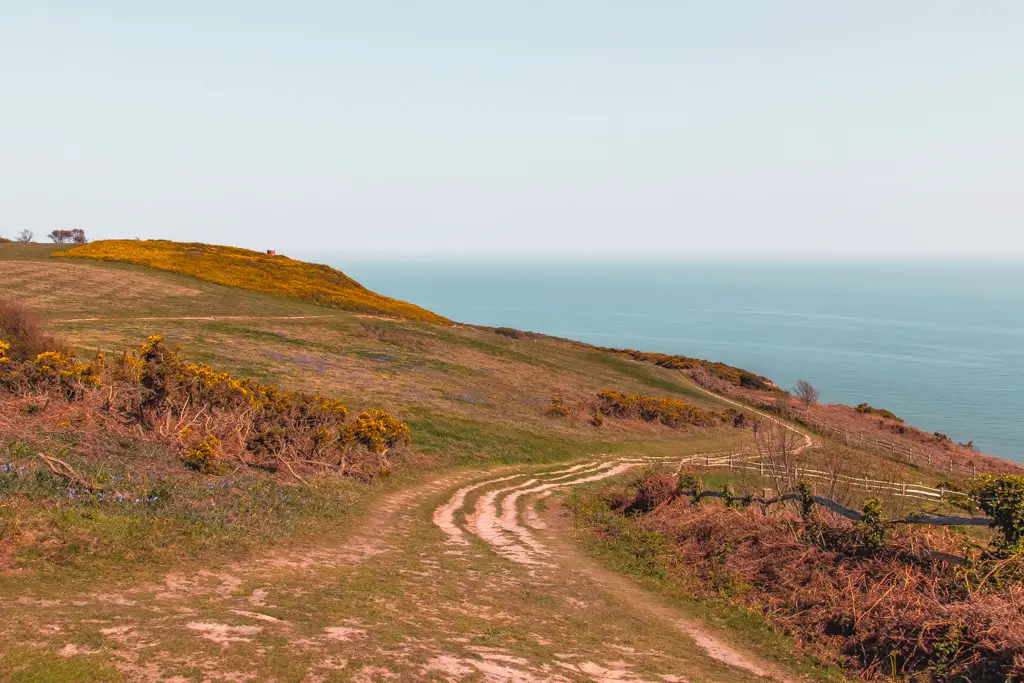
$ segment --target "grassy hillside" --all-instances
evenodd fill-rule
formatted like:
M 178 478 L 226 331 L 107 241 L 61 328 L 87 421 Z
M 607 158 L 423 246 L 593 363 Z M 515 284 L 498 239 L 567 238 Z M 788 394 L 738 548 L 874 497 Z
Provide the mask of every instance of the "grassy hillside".
M 48 258 L 54 248 L 40 245 L 1 245 L 0 250 L 0 298 L 17 300 L 39 315 L 45 328 L 89 360 L 100 350 L 112 361 L 158 334 L 190 360 L 286 390 L 340 399 L 353 416 L 367 409 L 386 409 L 409 425 L 413 439 L 392 476 L 411 476 L 427 467 L 552 461 L 598 453 L 669 453 L 740 446 L 750 434 L 726 425 L 714 428 L 670 427 L 637 419 L 606 419 L 600 428 L 591 424 L 599 393 L 606 390 L 677 399 L 701 409 L 727 409 L 670 371 L 575 347 L 571 342 L 539 337 L 513 338 L 493 330 L 404 319 L 369 319 L 357 313 L 324 308 L 306 300 L 229 287 L 179 274 L 119 262 Z M 146 500 L 156 477 L 180 489 L 175 505 L 156 511 L 134 509 L 163 518 L 166 545 L 184 552 L 201 539 L 187 540 L 185 517 L 199 515 L 203 548 L 217 547 L 210 537 L 231 529 L 222 540 L 235 544 L 256 541 L 260 532 L 287 524 L 293 537 L 301 524 L 289 513 L 281 519 L 242 494 L 214 508 L 196 508 L 207 476 L 187 470 L 179 461 L 174 440 L 94 431 L 101 422 L 50 401 L 43 413 L 0 421 L 0 465 L 29 462 L 38 451 L 67 461 L 84 479 L 114 475 L 137 483 L 124 491 L 130 500 Z M 82 501 L 64 498 L 53 512 L 37 505 L 58 490 L 49 486 L 16 487 L 26 502 L 0 511 L 0 528 L 7 513 L 20 524 L 19 544 L 0 538 L 0 564 L 82 560 L 86 547 L 90 556 L 145 556 L 154 537 L 103 516 L 81 518 L 70 528 L 52 526 Z M 229 466 L 230 493 L 268 485 L 287 491 L 296 482 L 289 472 L 234 471 Z M 342 512 L 322 486 L 312 499 L 325 501 L 310 523 L 333 519 Z M 52 544 L 45 553 L 24 544 L 40 534 Z M 564 416 L 548 415 L 554 396 L 570 408 Z M 225 526 L 237 507 L 246 510 L 243 523 Z M 319 476 L 294 465 L 304 480 Z M 344 483 L 346 505 L 356 499 Z M 209 429 L 226 445 L 226 434 Z M 114 516 L 135 514 L 130 507 Z
M 57 257 L 123 262 L 191 276 L 224 285 L 265 293 L 293 297 L 345 310 L 436 323 L 449 323 L 447 319 L 414 305 L 374 293 L 341 272 L 324 265 L 301 262 L 282 256 L 275 256 L 239 248 L 195 243 L 182 243 L 167 241 L 107 240 L 87 244 L 56 253 Z
M 417 668 L 462 656 L 446 679 L 472 678 L 487 665 L 476 646 L 550 675 L 554 652 L 586 651 L 579 672 L 609 667 L 632 651 L 648 667 L 654 650 L 666 674 L 688 673 L 687 680 L 754 680 L 713 660 L 613 591 L 595 598 L 589 563 L 568 556 L 542 580 L 476 545 L 447 547 L 433 515 L 448 498 L 462 496 L 467 508 L 451 519 L 468 524 L 470 509 L 493 511 L 496 492 L 473 488 L 483 471 L 512 487 L 543 474 L 562 484 L 573 467 L 583 483 L 599 468 L 693 454 L 726 453 L 744 457 L 755 447 L 754 424 L 773 425 L 747 407 L 757 396 L 746 373 L 717 364 L 596 348 L 541 335 L 449 323 L 417 308 L 368 292 L 337 271 L 242 250 L 158 242 L 109 242 L 73 248 L 0 244 L 0 302 L 13 299 L 39 317 L 38 339 L 54 340 L 64 353 L 39 355 L 24 340 L 0 352 L 0 608 L 13 617 L 0 627 L 0 680 L 155 680 L 156 670 L 192 680 L 268 680 L 359 680 L 397 669 L 401 680 L 436 680 Z M 880 480 L 938 484 L 951 474 L 824 440 L 794 457 L 794 464 Z M 388 450 L 374 449 L 375 422 L 366 418 L 363 451 L 349 451 L 361 414 L 381 409 L 405 424 Z M 754 472 L 747 480 L 730 474 L 743 492 L 771 485 Z M 546 518 L 553 543 L 564 549 L 557 515 Z M 708 386 L 746 402 L 734 403 L 704 389 Z M 736 640 L 766 631 L 759 621 Z M 294 271 L 301 288 L 281 283 Z M 774 632 L 770 640 L 785 645 L 790 637 Z M 414 657 L 396 661 L 394 646 Z M 332 291 L 356 297 L 335 302 Z M 775 659 L 793 658 L 787 645 Z

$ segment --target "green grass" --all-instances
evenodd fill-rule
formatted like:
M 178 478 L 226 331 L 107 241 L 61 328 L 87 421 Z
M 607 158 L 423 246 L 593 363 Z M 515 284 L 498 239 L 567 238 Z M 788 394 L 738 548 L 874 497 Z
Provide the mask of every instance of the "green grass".
M 59 575 L 68 570 L 112 571 L 127 564 L 169 564 L 181 558 L 248 551 L 257 547 L 316 535 L 324 526 L 344 524 L 353 506 L 366 497 L 367 489 L 349 480 L 324 480 L 314 490 L 243 468 L 221 477 L 206 477 L 183 470 L 171 449 L 131 440 L 108 444 L 104 457 L 83 460 L 53 447 L 15 440 L 0 443 L 0 498 L 9 502 L 0 508 L 0 541 L 14 541 L 16 552 L 10 560 L 15 567 Z M 92 492 L 51 472 L 32 454 L 44 450 L 76 463 L 76 471 L 87 480 L 100 482 L 104 489 Z M 27 537 L 35 541 L 26 544 L 19 541 Z
M 118 670 L 97 661 L 93 658 L 79 655 L 64 657 L 54 653 L 39 652 L 25 649 L 12 659 L 11 663 L 5 666 L 4 659 L 0 656 L 0 674 L 7 668 L 10 683 L 116 683 L 126 680 Z

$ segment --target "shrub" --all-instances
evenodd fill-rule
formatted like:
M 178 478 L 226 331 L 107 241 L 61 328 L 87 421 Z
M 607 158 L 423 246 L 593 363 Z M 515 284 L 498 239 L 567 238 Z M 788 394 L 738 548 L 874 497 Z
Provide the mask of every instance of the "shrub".
M 861 541 L 866 548 L 873 551 L 881 550 L 886 544 L 888 536 L 888 528 L 883 516 L 883 503 L 878 499 L 873 498 L 866 501 L 863 508 L 862 516 L 858 523 Z
M 218 454 L 220 442 L 214 435 L 209 435 L 187 450 L 182 454 L 182 459 L 186 466 L 196 471 L 206 474 L 223 474 L 224 464 Z M 185 432 L 184 437 L 188 438 L 189 433 Z
M 694 504 L 699 503 L 704 491 L 704 485 L 702 480 L 698 475 L 690 473 L 679 474 L 676 490 L 677 495 L 683 495 L 688 492 Z
M 894 420 L 899 422 L 903 422 L 903 420 L 890 411 L 883 409 L 875 408 L 866 403 L 861 403 L 856 408 L 856 412 L 867 415 L 876 415 L 882 418 Z
M 345 427 L 340 438 L 342 443 L 349 446 L 360 445 L 370 451 L 379 455 L 383 455 L 392 448 L 409 442 L 411 437 L 410 431 L 407 425 L 383 410 L 374 410 L 360 413 L 355 422 Z
M 160 443 L 177 446 L 186 465 L 203 472 L 215 473 L 227 459 L 235 459 L 245 465 L 273 471 L 283 467 L 298 478 L 295 468 L 347 472 L 358 446 L 382 458 L 391 447 L 410 441 L 409 427 L 383 410 L 362 412 L 353 424 L 345 426 L 348 412 L 342 402 L 315 394 L 283 391 L 253 378 L 236 378 L 203 364 L 191 363 L 176 349 L 169 348 L 161 337 L 153 334 L 136 352 L 125 352 L 108 365 L 102 354 L 87 363 L 67 351 L 44 351 L 31 360 L 18 362 L 9 356 L 11 345 L 5 341 L 0 344 L 0 392 L 11 392 L 25 400 L 26 412 L 47 410 L 55 395 L 78 407 L 70 413 L 73 419 L 99 425 L 116 434 L 128 431 Z M 40 404 L 29 403 L 31 396 L 46 397 Z M 195 441 L 196 431 L 204 434 L 202 441 Z
M 10 344 L 7 354 L 10 359 L 17 361 L 31 360 L 45 351 L 64 351 L 64 346 L 53 337 L 43 331 L 36 316 L 31 313 L 26 307 L 12 300 L 0 300 L 0 339 Z
M 546 415 L 554 417 L 565 417 L 569 415 L 570 409 L 564 404 L 560 398 L 556 397 L 551 397 L 551 404 L 546 411 Z
M 647 422 L 658 422 L 670 427 L 677 428 L 687 425 L 708 427 L 725 422 L 731 419 L 726 414 L 714 411 L 704 410 L 675 399 L 651 397 L 609 390 L 605 390 L 598 395 L 601 402 L 599 406 L 600 412 L 609 416 L 630 419 L 640 419 Z
M 999 536 L 993 544 L 998 556 L 1008 557 L 1024 552 L 1024 476 L 1014 475 L 985 475 L 977 480 L 972 487 L 972 493 L 981 508 L 992 520 L 992 527 L 998 531 Z
M 747 373 L 745 372 L 740 374 L 739 381 L 739 386 L 758 390 L 767 390 L 771 388 L 762 378 L 752 373 Z
M 537 333 L 529 332 L 507 327 L 491 328 L 495 333 L 508 338 L 517 340 L 524 339 L 536 339 L 540 336 Z
M 796 484 L 796 491 L 800 499 L 802 517 L 806 521 L 810 520 L 813 515 L 815 503 L 813 493 L 813 488 L 809 481 L 803 480 Z
M 742 498 L 736 496 L 736 491 L 733 485 L 729 483 L 725 483 L 722 488 L 722 492 L 724 497 L 726 507 L 739 507 Z
M 654 364 L 665 368 L 690 371 L 694 373 L 696 381 L 704 387 L 702 372 L 730 384 L 738 386 L 751 386 L 755 388 L 776 389 L 775 385 L 768 379 L 745 370 L 721 363 L 682 356 L 639 351 L 631 349 L 622 349 L 603 347 L 589 347 L 601 351 L 625 356 L 637 361 Z M 747 377 L 747 384 L 743 384 L 743 377 Z

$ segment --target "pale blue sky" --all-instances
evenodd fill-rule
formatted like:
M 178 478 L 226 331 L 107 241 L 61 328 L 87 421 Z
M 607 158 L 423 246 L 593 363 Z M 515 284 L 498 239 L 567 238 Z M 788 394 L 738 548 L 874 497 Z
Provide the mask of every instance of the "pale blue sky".
M 702 254 L 1024 254 L 1024 2 L 865 1 L 575 2 L 202 1 L 0 0 L 0 234 L 81 227 L 93 237 L 161 237 L 288 249 L 467 253 Z

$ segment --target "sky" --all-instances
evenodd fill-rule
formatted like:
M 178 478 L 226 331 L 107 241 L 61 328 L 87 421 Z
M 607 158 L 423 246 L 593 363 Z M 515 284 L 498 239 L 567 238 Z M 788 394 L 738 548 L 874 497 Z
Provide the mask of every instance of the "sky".
M 91 238 L 164 238 L 266 248 L 388 254 L 785 257 L 1024 256 L 1024 2 L 923 0 L 835 2 L 553 0 L 396 2 L 388 0 L 196 1 L 0 0 L 0 236 L 82 227 Z

